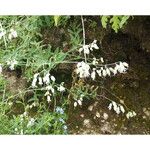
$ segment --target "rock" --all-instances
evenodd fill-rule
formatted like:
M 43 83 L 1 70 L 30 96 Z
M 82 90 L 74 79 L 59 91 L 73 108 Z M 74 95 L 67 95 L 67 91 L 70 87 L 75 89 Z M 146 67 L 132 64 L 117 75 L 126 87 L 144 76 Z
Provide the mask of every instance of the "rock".
M 96 115 L 96 117 L 100 118 L 100 114 L 97 110 Z
M 105 113 L 104 112 L 103 117 L 106 121 L 108 119 L 108 115 L 109 114 Z
M 87 127 L 88 128 L 92 127 L 91 126 L 90 121 L 90 119 L 86 119 L 83 121 L 83 125 Z
M 89 111 L 92 111 L 93 109 L 93 105 L 90 105 L 88 108 Z
M 94 104 L 94 107 L 96 107 L 98 103 L 97 100 Z
M 101 131 L 104 133 L 109 132 L 107 133 L 112 133 L 112 129 L 109 123 L 107 122 L 101 127 Z
M 79 115 L 83 118 L 84 118 L 84 114 Z
M 145 108 L 143 108 L 143 110 L 144 114 L 148 117 L 150 117 L 150 110 L 149 110 Z

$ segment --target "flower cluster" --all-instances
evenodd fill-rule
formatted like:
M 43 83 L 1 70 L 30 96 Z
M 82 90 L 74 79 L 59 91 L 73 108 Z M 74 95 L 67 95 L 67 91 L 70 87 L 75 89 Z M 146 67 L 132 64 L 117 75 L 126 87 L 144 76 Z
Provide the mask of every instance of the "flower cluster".
M 118 114 L 122 113 L 120 112 L 125 113 L 125 110 L 123 106 L 119 104 L 115 103 L 117 102 L 112 101 L 109 105 L 108 108 L 110 111 L 112 109 Z
M 56 80 L 54 76 L 50 75 L 49 71 L 48 73 L 46 73 L 42 78 L 39 73 L 34 74 L 34 76 L 32 82 L 32 88 L 34 88 L 38 87 L 38 85 L 44 88 L 45 91 L 46 89 L 46 93 L 43 95 L 47 97 L 47 102 L 50 103 L 51 101 L 51 96 L 55 93 L 55 89 L 54 87 L 56 86 L 55 83 Z M 57 87 L 57 91 L 62 92 L 66 91 L 65 90 L 65 87 L 63 85 L 64 83 L 63 82 L 58 86 Z
M 86 63 L 82 61 L 81 63 L 80 61 L 77 65 L 76 73 L 80 75 L 79 76 L 80 78 L 84 78 L 89 77 L 90 73 L 90 66 Z
M 120 112 L 125 113 L 125 110 L 123 106 L 119 104 L 117 104 L 117 103 L 113 101 L 109 104 L 108 109 L 111 110 L 112 109 L 118 114 L 122 113 Z M 130 111 L 126 113 L 126 116 L 128 119 L 133 117 L 137 115 L 136 114 L 134 111 Z
M 12 28 L 11 28 L 8 35 L 8 39 L 11 40 L 14 38 L 17 38 L 18 36 L 17 31 Z M 1 40 L 3 36 L 4 37 L 6 34 L 7 33 L 5 29 L 3 28 L 1 22 L 0 24 L 0 38 Z
M 34 118 L 30 118 L 29 122 L 28 120 L 27 128 L 32 127 L 35 123 L 35 119 Z
M 74 103 L 74 107 L 77 107 L 77 105 L 81 106 L 82 104 L 83 99 L 83 95 L 81 95 L 79 99 L 76 99 Z
M 10 29 L 10 34 L 9 32 L 8 39 L 10 40 L 14 38 L 18 38 L 16 37 L 18 36 L 16 31 L 14 29 Z
M 3 69 L 2 68 L 2 64 L 0 64 L 0 74 L 1 74 Z
M 9 66 L 10 70 L 14 70 L 15 69 L 15 65 L 19 64 L 18 63 L 18 60 L 17 62 L 14 58 L 13 60 L 10 60 L 6 61 L 7 65 Z
M 63 86 L 64 82 L 62 82 L 57 88 L 58 91 L 63 92 L 65 91 L 65 87 Z
M 126 115 L 126 116 L 128 119 L 133 117 L 137 115 L 136 114 L 134 111 L 129 111 Z
M 32 104 L 28 106 L 31 110 L 33 107 L 36 107 L 40 104 L 37 102 L 33 102 Z
M 54 76 L 51 76 L 49 72 L 45 74 L 43 78 L 41 77 L 39 73 L 34 74 L 34 77 L 32 83 L 32 87 L 34 88 L 38 86 L 36 85 L 41 85 L 39 86 L 45 85 L 49 85 L 51 81 L 54 82 L 56 81 L 54 80 L 56 80 Z M 47 88 L 49 88 L 48 86 Z
M 1 26 L 0 31 L 0 40 L 4 35 L 5 37 L 6 32 Z
M 128 68 L 128 64 L 125 62 L 121 62 L 115 63 L 114 67 L 110 67 L 107 65 L 105 65 L 101 67 L 97 67 L 97 66 L 91 69 L 89 64 L 82 61 L 83 62 L 79 62 L 77 65 L 76 73 L 79 74 L 80 79 L 81 78 L 91 77 L 93 81 L 94 79 L 95 81 L 96 75 L 96 74 L 100 77 L 113 76 L 117 74 L 118 73 L 124 73 L 126 72 Z M 95 64 L 99 62 L 95 59 L 93 60 L 95 65 L 97 65 Z
M 87 45 L 83 45 L 79 50 L 80 54 L 83 50 L 84 55 L 85 54 L 90 54 L 90 51 L 93 51 L 93 49 L 99 49 L 99 48 L 96 43 L 97 43 L 97 40 L 94 40 L 91 44 Z

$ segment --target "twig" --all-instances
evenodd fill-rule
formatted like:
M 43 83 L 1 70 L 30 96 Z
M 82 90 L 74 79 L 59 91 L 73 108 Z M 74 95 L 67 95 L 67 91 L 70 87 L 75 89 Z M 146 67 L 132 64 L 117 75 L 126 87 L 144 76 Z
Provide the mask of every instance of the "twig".
M 83 35 L 83 46 L 85 46 L 85 29 L 83 16 L 81 16 L 82 25 Z M 87 62 L 87 60 L 85 52 L 84 55 L 86 64 Z

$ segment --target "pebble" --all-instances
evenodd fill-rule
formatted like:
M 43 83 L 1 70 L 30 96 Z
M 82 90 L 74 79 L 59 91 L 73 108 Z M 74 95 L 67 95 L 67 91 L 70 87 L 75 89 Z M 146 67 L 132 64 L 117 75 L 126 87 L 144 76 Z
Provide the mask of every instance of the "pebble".
M 100 114 L 97 110 L 96 115 L 96 117 L 100 118 Z
M 92 111 L 93 109 L 93 105 L 90 105 L 88 108 L 89 111 Z
M 99 102 L 95 102 L 94 105 L 96 107 L 98 103 Z
M 108 118 L 108 114 L 107 113 L 103 113 L 103 117 L 106 121 Z
M 83 125 L 89 128 L 91 127 L 90 120 L 91 119 L 86 119 L 83 121 Z
M 84 114 L 79 115 L 83 118 L 84 118 Z

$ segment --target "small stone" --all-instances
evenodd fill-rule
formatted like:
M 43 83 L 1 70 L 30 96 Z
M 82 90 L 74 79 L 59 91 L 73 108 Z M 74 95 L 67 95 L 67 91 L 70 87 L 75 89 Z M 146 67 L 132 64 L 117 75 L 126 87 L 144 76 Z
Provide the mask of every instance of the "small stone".
M 143 116 L 143 119 L 146 119 L 146 116 Z
M 89 111 L 92 111 L 93 109 L 93 105 L 90 105 L 88 108 Z
M 83 125 L 87 127 L 88 128 L 92 127 L 91 126 L 90 121 L 90 119 L 86 119 L 83 121 Z
M 97 100 L 94 104 L 95 108 L 96 107 L 98 103 Z
M 106 121 L 108 119 L 108 115 L 109 114 L 105 113 L 104 112 L 103 117 Z
M 100 118 L 100 114 L 97 110 L 96 115 L 96 117 Z
M 84 114 L 79 115 L 83 118 L 84 118 Z

